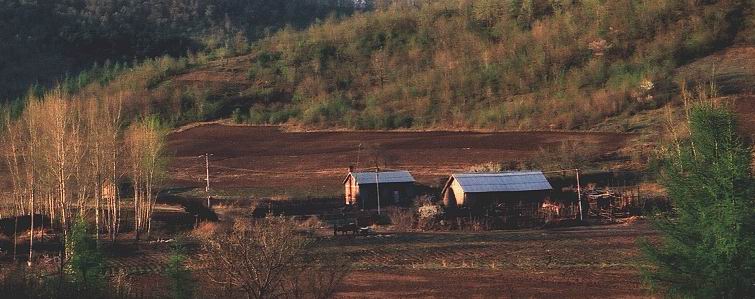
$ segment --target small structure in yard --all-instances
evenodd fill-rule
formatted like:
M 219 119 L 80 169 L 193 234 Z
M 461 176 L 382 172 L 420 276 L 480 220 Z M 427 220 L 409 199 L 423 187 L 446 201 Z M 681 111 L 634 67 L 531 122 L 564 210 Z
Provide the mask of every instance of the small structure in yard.
M 445 206 L 452 209 L 459 207 L 467 209 L 476 214 L 485 214 L 505 217 L 505 221 L 519 219 L 541 219 L 543 215 L 541 208 L 549 197 L 552 187 L 541 171 L 524 171 L 522 172 L 480 173 L 460 173 L 451 175 L 442 191 L 442 199 Z
M 350 167 L 349 172 L 343 181 L 345 192 L 345 203 L 348 205 L 355 205 L 362 208 L 373 208 L 378 206 L 378 189 L 379 191 L 380 206 L 385 206 L 396 204 L 406 203 L 416 195 L 415 180 L 408 171 L 372 171 L 356 172 Z

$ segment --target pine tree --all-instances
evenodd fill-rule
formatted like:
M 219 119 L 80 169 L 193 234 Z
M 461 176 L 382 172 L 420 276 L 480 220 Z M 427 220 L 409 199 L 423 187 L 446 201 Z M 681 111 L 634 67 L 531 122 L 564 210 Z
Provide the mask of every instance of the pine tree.
M 96 242 L 89 234 L 87 230 L 87 224 L 81 217 L 73 226 L 69 237 L 66 241 L 66 251 L 69 257 L 66 267 L 66 273 L 77 288 L 86 293 L 95 293 L 102 289 L 105 285 L 105 262 L 103 257 L 97 248 Z
M 709 103 L 695 105 L 689 112 L 690 137 L 685 141 L 678 142 L 667 156 L 661 177 L 673 205 L 672 213 L 653 222 L 661 234 L 661 242 L 657 245 L 643 243 L 644 255 L 656 266 L 645 271 L 645 276 L 655 289 L 666 289 L 670 296 L 701 298 L 746 298 L 755 293 L 755 196 L 751 166 L 751 149 L 741 141 L 737 134 L 734 114 L 728 109 Z
M 172 253 L 168 262 L 168 265 L 165 271 L 170 283 L 170 291 L 171 298 L 179 299 L 194 298 L 195 287 L 191 272 L 186 265 L 186 261 L 187 257 L 179 241 L 178 244 L 172 249 Z

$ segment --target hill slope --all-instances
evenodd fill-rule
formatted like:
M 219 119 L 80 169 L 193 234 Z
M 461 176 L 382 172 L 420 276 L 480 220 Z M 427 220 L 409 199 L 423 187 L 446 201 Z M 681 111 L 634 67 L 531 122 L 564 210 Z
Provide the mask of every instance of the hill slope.
M 79 95 L 117 94 L 125 98 L 133 114 L 157 113 L 173 125 L 229 117 L 239 122 L 258 124 L 289 124 L 323 128 L 391 129 L 404 127 L 430 129 L 562 129 L 634 131 L 659 125 L 656 109 L 673 103 L 681 83 L 702 84 L 713 68 L 725 94 L 745 93 L 753 77 L 751 69 L 728 69 L 720 65 L 752 62 L 755 27 L 751 1 L 728 0 L 699 2 L 668 0 L 639 3 L 635 1 L 578 2 L 566 1 L 476 1 L 445 1 L 413 7 L 398 6 L 316 24 L 303 31 L 287 29 L 253 44 L 246 54 L 239 56 L 200 53 L 177 59 L 166 57 L 147 61 L 107 80 L 85 85 Z

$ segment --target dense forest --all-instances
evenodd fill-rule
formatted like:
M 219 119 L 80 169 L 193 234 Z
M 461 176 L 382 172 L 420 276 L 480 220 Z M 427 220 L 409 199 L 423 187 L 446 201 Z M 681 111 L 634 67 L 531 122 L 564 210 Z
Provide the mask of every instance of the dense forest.
M 315 127 L 345 127 L 362 129 L 425 128 L 574 129 L 589 129 L 610 118 L 662 107 L 672 100 L 684 83 L 673 75 L 678 67 L 727 47 L 755 44 L 755 22 L 752 0 L 573 1 L 569 0 L 325 1 L 185 1 L 116 2 L 98 1 L 85 5 L 50 5 L 56 9 L 42 9 L 41 0 L 29 12 L 52 14 L 68 25 L 59 29 L 28 27 L 29 32 L 57 32 L 47 37 L 60 46 L 36 47 L 56 54 L 37 54 L 62 64 L 65 59 L 100 61 L 108 57 L 117 63 L 103 63 L 60 81 L 66 91 L 124 98 L 125 110 L 136 115 L 157 114 L 168 124 L 177 125 L 194 121 L 231 117 L 238 122 L 261 124 L 285 123 Z M 0 76 L 12 76 L 15 80 L 0 80 L 4 84 L 23 86 L 25 75 L 48 67 L 44 60 L 33 60 L 44 67 L 21 67 L 16 73 L 5 67 Z M 191 84 L 176 79 L 177 75 L 197 73 Z M 23 92 L 28 89 L 3 88 L 6 95 Z M 4 21 L 21 23 L 29 18 L 16 17 Z M 39 44 L 41 40 L 28 39 L 27 46 Z M 127 57 L 145 57 L 133 63 Z M 4 46 L 23 50 L 23 45 Z M 22 60 L 13 67 L 29 65 Z
M 358 8 L 367 8 L 365 3 L 343 0 L 291 0 L 287 1 L 267 0 L 244 1 L 240 0 L 92 0 L 0 0 L 0 74 L 0 99 L 14 98 L 24 93 L 30 85 L 36 83 L 46 86 L 89 68 L 95 63 L 103 64 L 107 61 L 133 64 L 134 60 L 165 55 L 182 56 L 189 50 L 195 51 L 219 47 L 233 41 L 251 41 L 265 36 L 286 25 L 302 29 L 319 18 L 349 14 Z

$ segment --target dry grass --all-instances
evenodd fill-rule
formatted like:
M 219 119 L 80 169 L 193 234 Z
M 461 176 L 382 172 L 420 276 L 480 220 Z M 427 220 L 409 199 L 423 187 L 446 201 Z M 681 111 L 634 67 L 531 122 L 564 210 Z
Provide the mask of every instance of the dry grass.
M 391 227 L 395 230 L 404 231 L 408 231 L 413 229 L 416 222 L 416 218 L 413 209 L 408 208 L 394 207 L 389 207 L 386 211 L 386 213 L 390 219 Z
M 190 232 L 190 236 L 194 237 L 194 238 L 202 240 L 211 237 L 218 231 L 221 224 L 213 222 L 207 221 L 205 222 L 201 222 L 198 227 L 197 227 Z
M 312 215 L 307 218 L 307 219 L 303 221 L 298 223 L 299 227 L 312 231 L 312 230 L 324 228 L 326 225 L 318 216 L 314 215 Z

